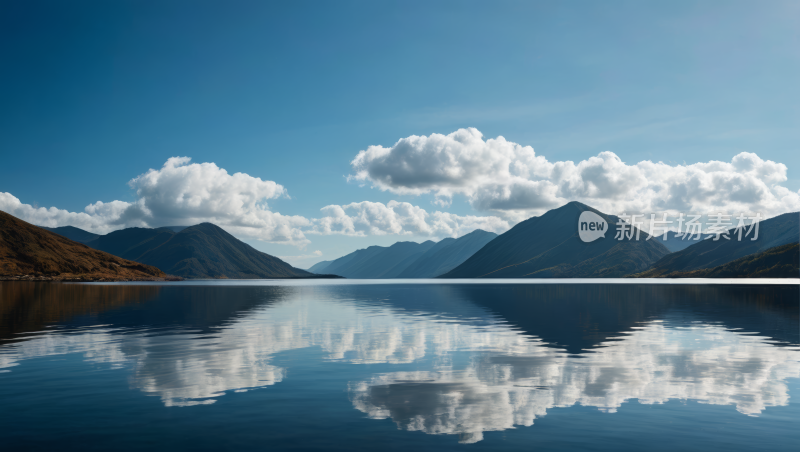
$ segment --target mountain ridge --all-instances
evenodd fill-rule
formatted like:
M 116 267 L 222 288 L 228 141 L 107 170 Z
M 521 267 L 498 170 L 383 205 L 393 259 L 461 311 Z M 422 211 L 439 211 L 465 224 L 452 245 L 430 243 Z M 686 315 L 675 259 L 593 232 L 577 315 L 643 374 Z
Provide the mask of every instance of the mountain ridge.
M 138 280 L 164 280 L 168 276 L 158 268 L 129 260 L 95 249 L 19 219 L 7 213 L 0 211 L 0 279 L 11 279 L 79 280 L 84 281 L 98 280 L 113 281 Z
M 405 241 L 396 243 L 388 247 L 376 246 L 371 246 L 364 249 L 360 249 L 332 261 L 321 270 L 324 272 L 349 278 L 366 279 L 395 278 L 404 270 L 406 266 L 417 259 L 436 244 L 429 240 L 421 243 Z
M 800 278 L 800 243 L 790 243 L 770 248 L 761 252 L 755 253 L 715 267 L 690 271 L 678 271 L 666 274 L 660 277 L 669 278 Z
M 312 277 L 312 273 L 295 268 L 278 258 L 256 250 L 212 223 L 202 223 L 192 226 L 171 226 L 156 228 L 143 228 L 135 227 L 122 229 L 103 235 L 95 235 L 94 239 L 83 242 L 88 246 L 130 260 L 166 269 L 168 273 L 187 278 L 199 279 L 210 278 L 258 279 L 263 278 L 293 278 Z M 52 228 L 62 233 L 84 237 L 89 232 L 73 227 Z
M 141 228 L 131 228 L 115 232 L 119 235 L 126 234 L 133 237 L 130 241 L 115 240 L 115 233 L 100 237 L 97 242 L 90 242 L 88 246 L 96 246 L 100 249 L 114 250 L 133 260 L 158 266 L 173 274 L 194 279 L 209 278 L 248 279 L 301 277 L 310 276 L 308 272 L 293 267 L 276 257 L 263 253 L 240 241 L 219 227 L 210 223 L 202 223 L 181 229 L 178 233 L 169 228 L 159 228 L 148 230 Z
M 499 236 L 494 233 L 477 229 L 459 238 L 447 238 L 442 240 L 412 263 L 405 268 L 398 276 L 398 278 L 434 278 L 446 273 L 459 265 L 492 240 Z
M 652 238 L 662 243 L 670 252 L 677 252 L 687 248 L 699 242 L 708 237 L 708 234 L 704 234 L 689 236 L 678 236 L 678 233 L 674 231 L 668 231 L 663 235 Z M 663 240 L 665 234 L 667 239 Z M 696 236 L 698 240 L 694 240 Z
M 787 244 L 800 242 L 800 212 L 790 212 L 759 222 L 759 238 L 754 241 L 749 237 L 744 237 L 740 242 L 736 237 L 736 227 L 726 231 L 731 240 L 720 237 L 720 240 L 705 239 L 682 250 L 663 257 L 646 270 L 636 274 L 637 277 L 663 277 L 668 274 L 676 272 L 686 272 L 711 268 L 723 265 L 743 257 L 764 251 L 768 249 Z
M 587 205 L 574 201 L 539 216 L 522 221 L 505 233 L 497 237 L 456 268 L 440 277 L 445 278 L 555 278 L 586 277 L 619 277 L 648 268 L 651 264 L 669 253 L 668 249 L 655 240 L 646 240 L 649 236 L 645 231 L 639 231 L 640 239 L 627 238 L 620 240 L 607 237 L 587 243 L 581 241 L 578 236 L 578 220 L 582 212 L 590 211 L 604 219 L 611 229 L 619 221 L 618 217 L 605 214 Z
M 39 227 L 67 238 L 75 242 L 84 243 L 97 239 L 100 235 L 86 231 L 82 229 L 72 226 L 53 227 L 37 226 Z
M 477 229 L 459 238 L 445 238 L 436 243 L 429 240 L 421 243 L 411 242 L 397 242 L 387 247 L 375 246 L 360 249 L 334 260 L 320 262 L 308 269 L 312 272 L 324 272 L 351 278 L 375 279 L 380 278 L 433 278 L 455 267 L 498 235 L 494 233 Z

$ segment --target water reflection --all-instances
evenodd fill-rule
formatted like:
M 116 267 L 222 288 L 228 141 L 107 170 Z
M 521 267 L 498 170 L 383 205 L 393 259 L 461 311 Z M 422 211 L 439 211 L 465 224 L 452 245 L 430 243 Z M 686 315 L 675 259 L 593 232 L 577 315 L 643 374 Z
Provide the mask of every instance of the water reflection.
M 139 285 L 121 286 L 27 282 L 0 282 L 0 340 L 11 340 L 18 337 L 20 333 L 39 331 L 58 322 L 70 319 L 78 315 L 94 315 L 112 309 L 145 302 L 158 298 L 161 287 L 156 285 Z
M 475 354 L 469 365 L 462 369 L 442 369 L 420 372 L 401 372 L 379 375 L 351 386 L 351 395 L 355 407 L 376 419 L 391 418 L 400 428 L 434 434 L 459 434 L 462 442 L 474 442 L 482 439 L 482 432 L 509 429 L 516 425 L 531 426 L 536 418 L 546 415 L 548 409 L 575 405 L 592 406 L 611 414 L 628 400 L 635 399 L 644 404 L 663 403 L 670 399 L 693 400 L 716 405 L 734 405 L 740 413 L 756 416 L 768 407 L 786 405 L 789 400 L 786 378 L 800 377 L 800 352 L 797 348 L 777 347 L 765 338 L 728 330 L 716 325 L 697 324 L 688 326 L 672 325 L 668 322 L 655 321 L 644 325 L 620 340 L 607 343 L 585 355 L 577 357 L 532 341 L 500 351 Z
M 87 361 L 98 363 L 129 364 L 133 370 L 132 385 L 143 391 L 159 395 L 167 406 L 191 405 L 209 403 L 226 391 L 272 385 L 283 380 L 284 370 L 269 364 L 270 358 L 277 353 L 315 346 L 326 352 L 326 359 L 339 360 L 356 364 L 381 363 L 410 363 L 429 354 L 442 356 L 459 349 L 506 348 L 525 339 L 509 329 L 497 329 L 473 334 L 460 323 L 434 316 L 419 316 L 398 313 L 389 307 L 361 306 L 355 302 L 312 299 L 297 297 L 256 310 L 248 316 L 218 327 L 213 334 L 205 334 L 198 330 L 186 330 L 176 334 L 154 334 L 150 331 L 132 333 L 129 329 L 97 328 L 83 328 L 43 335 L 3 348 L 0 354 L 0 369 L 8 369 L 27 359 L 65 353 L 83 353 Z
M 358 365 L 380 363 L 403 366 L 413 363 L 420 368 L 371 375 L 368 366 L 353 367 L 360 375 L 347 387 L 352 405 L 372 419 L 391 419 L 402 429 L 433 434 L 458 434 L 461 442 L 479 442 L 484 432 L 531 425 L 551 409 L 579 404 L 612 413 L 632 398 L 649 405 L 675 399 L 734 406 L 741 414 L 753 416 L 790 402 L 786 379 L 800 377 L 800 350 L 793 344 L 754 332 L 783 331 L 782 319 L 795 317 L 796 306 L 763 304 L 761 288 L 734 291 L 698 311 L 699 299 L 713 299 L 705 287 L 679 295 L 662 290 L 648 298 L 635 288 L 588 288 L 586 294 L 575 288 L 541 288 L 534 294 L 494 288 L 413 287 L 217 288 L 138 286 L 142 292 L 130 292 L 131 286 L 52 286 L 68 288 L 55 304 L 78 298 L 77 307 L 55 309 L 59 314 L 39 315 L 39 326 L 58 317 L 66 322 L 61 327 L 23 335 L 24 340 L 6 341 L 0 347 L 0 372 L 11 372 L 27 359 L 79 352 L 86 362 L 129 370 L 131 388 L 159 397 L 165 406 L 210 405 L 227 392 L 272 386 L 288 379 L 286 369 L 274 363 L 276 355 L 310 347 L 321 349 L 325 359 Z M 4 298 L 0 306 L 15 306 L 13 319 L 27 318 L 17 296 Z M 776 300 L 797 290 L 775 288 L 765 299 Z M 109 297 L 109 303 L 86 302 L 104 297 Z M 25 328 L 38 323 L 25 321 Z

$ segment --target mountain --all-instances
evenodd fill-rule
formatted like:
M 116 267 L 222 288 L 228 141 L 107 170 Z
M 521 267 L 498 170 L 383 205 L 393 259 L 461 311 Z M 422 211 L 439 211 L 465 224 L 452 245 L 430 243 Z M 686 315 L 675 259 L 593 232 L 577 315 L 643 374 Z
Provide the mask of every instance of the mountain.
M 752 254 L 761 252 L 774 247 L 800 241 L 800 213 L 795 212 L 785 214 L 760 222 L 758 239 L 754 241 L 749 237 L 743 237 L 740 242 L 734 235 L 734 229 L 728 230 L 729 240 L 722 238 L 716 241 L 708 239 L 698 242 L 683 250 L 666 256 L 653 264 L 651 268 L 634 276 L 641 277 L 664 277 L 675 272 L 689 272 L 694 270 L 714 268 Z
M 180 232 L 188 227 L 189 226 L 167 226 L 163 227 L 171 230 L 176 233 Z
M 0 210 L 0 279 L 18 279 L 24 276 L 60 280 L 148 280 L 163 279 L 167 276 L 157 268 L 128 260 L 94 249 L 18 219 Z
M 157 228 L 157 229 L 133 227 L 115 231 L 108 234 L 100 236 L 96 239 L 86 243 L 91 247 L 119 256 L 134 260 L 140 261 L 142 255 L 170 240 L 176 233 L 166 228 Z
M 749 255 L 716 267 L 691 271 L 678 271 L 662 275 L 669 278 L 800 278 L 800 243 L 790 243 L 768 249 L 762 252 Z
M 328 266 L 330 264 L 334 261 L 331 260 L 327 260 L 329 261 L 322 261 L 314 265 L 307 270 L 308 271 L 312 273 L 318 274 L 322 274 Z
M 221 278 L 244 279 L 304 277 L 312 276 L 308 272 L 293 267 L 276 257 L 263 253 L 240 241 L 217 226 L 210 223 L 202 223 L 191 227 L 181 228 L 179 232 L 173 231 L 178 227 L 166 227 L 153 229 L 143 228 L 129 228 L 109 233 L 87 243 L 91 247 L 132 260 L 159 267 L 171 274 L 189 278 Z
M 44 229 L 50 231 L 77 242 L 86 244 L 99 238 L 101 235 L 92 233 L 76 227 L 70 226 L 66 226 L 51 228 L 50 227 L 38 226 Z M 166 226 L 162 229 L 168 229 L 176 233 L 181 231 L 187 228 L 187 226 Z M 128 228 L 131 229 L 148 229 L 146 228 Z
M 671 252 L 675 252 L 680 251 L 690 246 L 698 243 L 708 236 L 701 234 L 700 236 L 696 235 L 688 236 L 675 236 L 678 234 L 673 231 L 667 231 L 666 234 L 667 239 L 665 241 L 663 236 L 654 237 L 653 240 L 657 240 L 661 243 Z M 698 240 L 695 240 L 696 236 Z
M 444 239 L 435 245 L 407 267 L 397 276 L 400 278 L 433 278 L 448 272 L 462 263 L 492 240 L 499 235 L 478 229 L 457 239 L 449 238 Z
M 508 231 L 494 239 L 459 266 L 442 276 L 444 278 L 517 278 L 620 277 L 646 269 L 653 263 L 669 254 L 669 250 L 657 240 L 645 240 L 649 235 L 641 230 L 639 241 L 634 238 L 616 241 L 614 234 L 618 217 L 604 214 L 580 202 L 571 202 L 539 217 L 533 217 L 518 224 Z M 578 221 L 583 211 L 591 211 L 606 221 L 609 229 L 605 237 L 586 243 L 579 238 Z
M 51 228 L 42 226 L 38 226 L 41 228 L 60 235 L 76 242 L 85 243 L 97 239 L 99 235 L 71 226 L 67 226 Z
M 330 274 L 359 279 L 394 278 L 398 277 L 402 271 L 435 245 L 431 240 L 422 243 L 410 242 L 398 242 L 388 247 L 373 246 L 353 252 L 331 262 L 320 270 Z

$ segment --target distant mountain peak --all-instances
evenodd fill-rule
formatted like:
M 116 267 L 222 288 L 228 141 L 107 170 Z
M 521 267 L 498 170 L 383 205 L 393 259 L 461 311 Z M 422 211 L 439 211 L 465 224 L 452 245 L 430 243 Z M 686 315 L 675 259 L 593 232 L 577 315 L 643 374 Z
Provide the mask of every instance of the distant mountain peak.
M 477 277 L 508 278 L 520 277 L 529 278 L 560 277 L 619 277 L 642 270 L 670 252 L 664 245 L 652 240 L 646 240 L 648 234 L 641 230 L 639 239 L 614 240 L 610 234 L 589 244 L 580 240 L 578 232 L 578 219 L 583 211 L 592 211 L 605 219 L 609 224 L 616 223 L 616 217 L 606 214 L 580 202 L 573 201 L 551 210 L 538 217 L 532 217 L 519 223 L 508 231 L 493 240 L 459 266 L 442 277 L 449 278 L 473 278 Z
M 138 262 L 158 267 L 171 274 L 188 278 L 227 278 L 244 279 L 300 277 L 311 276 L 308 272 L 295 268 L 278 258 L 256 250 L 213 223 L 206 222 L 187 227 L 129 228 L 115 231 L 85 243 L 94 248 Z
M 486 235 L 484 234 L 498 235 L 495 233 L 486 231 L 482 229 L 476 229 L 462 236 L 463 237 L 474 235 Z
M 578 201 L 571 201 L 564 205 L 567 206 L 572 206 L 577 207 L 583 209 L 583 210 L 590 209 L 594 210 L 594 209 L 587 205 Z
M 437 276 L 455 267 L 489 241 L 496 237 L 496 234 L 480 230 L 476 230 L 457 239 L 448 237 L 438 242 L 427 240 L 421 243 L 410 241 L 399 241 L 387 247 L 373 246 L 353 252 L 332 261 L 323 261 L 308 269 L 313 272 L 339 275 L 351 278 L 428 278 Z

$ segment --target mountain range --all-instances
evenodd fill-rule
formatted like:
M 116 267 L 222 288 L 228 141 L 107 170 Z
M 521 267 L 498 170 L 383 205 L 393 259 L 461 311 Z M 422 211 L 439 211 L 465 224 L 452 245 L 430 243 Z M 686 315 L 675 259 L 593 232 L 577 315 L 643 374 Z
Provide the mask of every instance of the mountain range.
M 438 242 L 428 241 L 422 243 L 408 242 L 399 242 L 389 247 L 373 246 L 359 250 L 332 261 L 323 261 L 308 269 L 313 273 L 325 273 L 352 278 L 366 279 L 381 278 L 432 278 L 443 274 L 459 265 L 487 243 L 497 237 L 497 234 L 478 229 L 459 238 L 446 238 Z
M 308 270 L 317 273 L 323 272 L 348 278 L 364 279 L 387 278 L 396 278 L 408 266 L 436 244 L 432 241 L 426 241 L 422 243 L 410 242 L 398 242 L 388 247 L 374 246 L 359 250 L 332 261 L 323 266 L 316 265 Z
M 663 235 L 654 238 L 652 239 L 657 240 L 667 248 L 671 252 L 675 252 L 680 251 L 698 243 L 708 236 L 707 234 L 680 235 L 676 232 L 672 231 L 668 231 Z
M 278 258 L 256 250 L 213 224 L 205 223 L 187 227 L 129 228 L 99 235 L 70 226 L 55 228 L 38 228 L 4 213 L 4 246 L 0 266 L 7 277 L 29 274 L 44 275 L 79 275 L 83 278 L 137 279 L 164 277 L 163 273 L 188 278 L 235 278 L 239 279 L 324 277 L 333 275 L 359 279 L 393 278 L 556 278 L 657 277 L 754 277 L 784 275 L 797 278 L 796 252 L 781 247 L 800 242 L 800 213 L 790 213 L 759 222 L 757 241 L 745 236 L 740 242 L 735 229 L 728 230 L 729 239 L 685 240 L 671 232 L 664 237 L 651 237 L 643 231 L 633 230 L 640 236 L 618 240 L 613 234 L 619 219 L 578 202 L 571 203 L 519 223 L 502 235 L 476 230 L 459 238 L 446 238 L 438 242 L 398 242 L 390 246 L 371 246 L 330 261 L 319 262 L 307 271 L 295 268 Z M 582 241 L 577 224 L 584 213 L 597 216 L 608 225 L 605 235 L 590 242 Z M 92 249 L 105 253 L 88 258 L 85 252 Z M 63 238 L 58 245 L 52 243 L 53 237 Z M 18 227 L 26 236 L 13 235 Z M 112 265 L 110 258 L 121 259 Z M 145 272 L 127 274 L 128 270 Z
M 89 247 L 23 221 L 0 210 L 0 279 L 96 280 L 152 280 L 163 279 L 167 276 L 158 268 L 118 257 Z
M 495 239 L 499 235 L 479 229 L 456 239 L 448 237 L 439 242 L 406 268 L 398 277 L 403 278 L 433 278 L 445 274 L 462 263 L 488 243 Z
M 749 255 L 715 267 L 690 271 L 676 271 L 667 274 L 663 277 L 674 278 L 795 278 L 800 277 L 800 244 L 796 243 L 787 244 L 770 248 L 765 251 Z
M 83 230 L 73 226 L 54 227 L 56 228 L 41 226 L 37 226 L 39 227 L 67 238 L 73 241 L 81 243 L 86 243 L 97 239 L 100 235 Z
M 757 263 L 754 255 L 784 244 L 798 242 L 798 213 L 787 214 L 760 222 L 759 240 L 738 242 L 705 240 L 710 236 L 704 233 L 698 240 L 690 240 L 671 231 L 660 237 L 651 237 L 644 230 L 619 240 L 608 230 L 608 236 L 588 243 L 581 240 L 577 225 L 582 213 L 591 212 L 603 219 L 613 230 L 620 218 L 608 215 L 579 202 L 571 202 L 561 207 L 522 222 L 500 236 L 479 230 L 458 239 L 448 238 L 436 243 L 428 241 L 422 243 L 400 242 L 388 247 L 375 246 L 360 250 L 332 261 L 323 261 L 308 269 L 313 273 L 330 273 L 352 278 L 593 278 L 637 276 L 660 277 L 683 277 L 690 272 L 700 269 L 711 269 L 750 255 L 747 265 L 738 265 L 739 278 L 751 271 L 760 274 L 777 274 L 772 270 L 765 273 L 762 262 Z M 714 271 L 731 274 L 731 267 Z M 787 259 L 785 252 L 780 258 Z
M 586 278 L 619 277 L 645 270 L 652 264 L 671 252 L 657 240 L 646 240 L 648 234 L 640 230 L 639 241 L 635 236 L 621 240 L 614 239 L 609 230 L 606 237 L 587 243 L 579 239 L 578 222 L 582 212 L 590 211 L 602 218 L 612 228 L 618 221 L 618 217 L 605 214 L 580 202 L 572 202 L 538 217 L 534 217 L 519 223 L 508 231 L 494 239 L 459 266 L 442 276 L 444 278 L 553 278 L 576 277 Z
M 221 278 L 244 279 L 308 277 L 312 276 L 309 272 L 295 268 L 278 258 L 256 250 L 232 236 L 221 228 L 210 223 L 203 223 L 190 227 L 127 228 L 104 235 L 95 235 L 76 228 L 53 228 L 52 231 L 77 240 L 83 240 L 85 244 L 93 248 L 128 259 L 157 267 L 170 274 L 187 278 Z
M 746 230 L 742 232 L 742 239 L 738 241 L 738 234 L 735 228 L 727 232 L 729 239 L 722 238 L 715 240 L 708 238 L 698 242 L 682 250 L 668 255 L 653 264 L 651 268 L 636 275 L 638 277 L 671 277 L 680 273 L 712 268 L 720 266 L 752 254 L 760 253 L 769 249 L 787 244 L 800 242 L 800 216 L 797 212 L 785 214 L 759 222 L 758 236 L 757 240 L 752 240 L 754 231 L 747 237 L 743 236 Z

